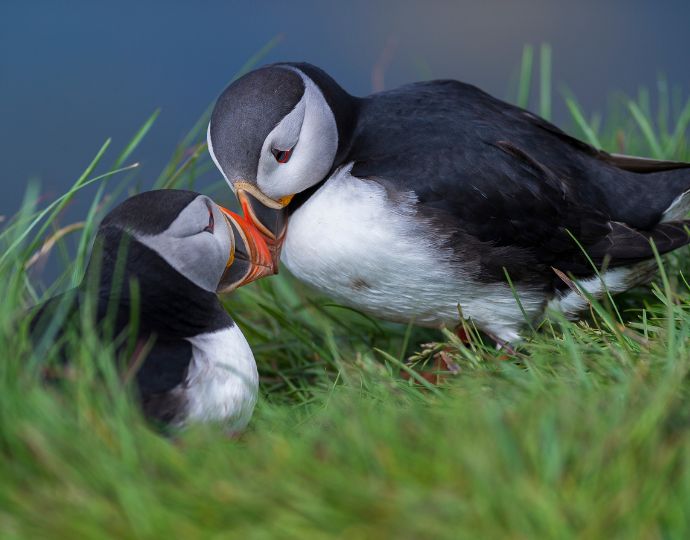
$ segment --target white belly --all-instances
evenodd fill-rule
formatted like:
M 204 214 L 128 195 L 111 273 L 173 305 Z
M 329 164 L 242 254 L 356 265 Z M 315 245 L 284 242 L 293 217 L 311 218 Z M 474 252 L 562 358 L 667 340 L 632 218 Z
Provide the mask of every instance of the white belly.
M 381 318 L 427 326 L 452 325 L 459 321 L 458 303 L 464 316 L 471 319 L 482 329 L 505 340 L 516 340 L 519 327 L 524 324 L 524 317 L 508 286 L 502 283 L 486 284 L 471 278 L 475 271 L 469 263 L 464 271 L 462 264 L 452 263 L 449 249 L 441 247 L 443 238 L 434 237 L 422 221 L 415 217 L 415 193 L 396 195 L 395 204 L 390 200 L 384 187 L 376 182 L 358 179 L 349 174 L 350 166 L 339 170 L 291 216 L 282 253 L 282 261 L 293 275 L 321 291 L 345 303 Z M 518 291 L 523 305 L 530 317 L 543 308 L 543 294 L 530 291 Z
M 187 338 L 193 349 L 193 359 L 190 365 L 184 392 L 187 399 L 187 421 L 222 421 L 227 424 L 229 430 L 235 432 L 244 428 L 250 420 L 256 402 L 258 391 L 258 372 L 252 352 L 244 336 L 237 326 L 214 332 Z

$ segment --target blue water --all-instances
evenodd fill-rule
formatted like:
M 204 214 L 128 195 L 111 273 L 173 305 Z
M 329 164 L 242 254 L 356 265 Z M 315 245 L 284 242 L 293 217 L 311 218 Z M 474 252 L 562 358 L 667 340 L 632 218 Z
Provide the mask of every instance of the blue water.
M 601 110 L 613 89 L 635 95 L 639 85 L 653 86 L 661 70 L 687 94 L 690 84 L 690 3 L 680 1 L 530 2 L 269 2 L 173 2 L 120 1 L 111 3 L 54 1 L 50 2 L 1 0 L 0 13 L 0 214 L 14 213 L 29 179 L 40 179 L 43 193 L 48 197 L 61 193 L 78 175 L 107 137 L 111 137 L 119 150 L 155 108 L 163 109 L 157 124 L 133 158 L 142 162 L 140 178 L 145 185 L 156 176 L 179 140 L 235 72 L 254 53 L 275 36 L 282 35 L 282 41 L 263 61 L 306 60 L 325 68 L 351 92 L 364 95 L 372 90 L 372 69 L 386 49 L 391 53 L 383 84 L 388 88 L 421 78 L 452 77 L 476 84 L 501 97 L 507 97 L 525 43 L 549 42 L 553 48 L 557 103 L 559 84 L 569 87 L 588 111 Z M 71 212 L 81 213 L 89 200 L 85 194 L 72 205 Z M 562 124 L 568 120 L 561 105 L 555 105 L 555 120 Z

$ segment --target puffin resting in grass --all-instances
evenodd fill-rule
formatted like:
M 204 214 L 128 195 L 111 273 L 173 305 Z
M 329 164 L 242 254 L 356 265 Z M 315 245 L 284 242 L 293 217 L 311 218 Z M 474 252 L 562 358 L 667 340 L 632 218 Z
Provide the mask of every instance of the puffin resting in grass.
M 181 426 L 189 422 L 218 421 L 230 432 L 236 432 L 245 427 L 252 414 L 258 391 L 258 375 L 253 355 L 243 335 L 221 304 L 216 292 L 227 292 L 270 272 L 270 254 L 262 239 L 243 218 L 219 206 L 207 197 L 190 191 L 161 190 L 142 193 L 127 200 L 110 212 L 100 225 L 86 276 L 80 286 L 43 304 L 32 317 L 32 336 L 38 347 L 45 343 L 63 347 L 63 357 L 69 353 L 62 339 L 68 325 L 81 317 L 89 299 L 90 283 L 95 279 L 95 327 L 108 342 L 119 343 L 120 357 L 127 352 L 125 370 L 135 374 L 137 389 L 145 416 L 164 425 Z M 135 350 L 126 351 L 127 345 L 133 341 Z
M 607 290 L 615 294 L 648 280 L 655 270 L 653 243 L 661 254 L 689 243 L 686 215 L 690 201 L 690 164 L 608 154 L 570 136 L 536 115 L 495 98 L 473 86 L 452 80 L 423 81 L 362 98 L 351 96 L 323 71 L 306 63 L 280 63 L 254 70 L 229 85 L 217 100 L 208 128 L 208 147 L 212 158 L 239 199 L 247 219 L 261 232 L 271 252 L 274 273 L 280 260 L 299 279 L 342 302 L 380 318 L 428 326 L 457 325 L 460 313 L 500 344 L 518 341 L 521 328 L 542 318 L 549 307 L 573 318 L 587 306 L 586 296 L 601 297 Z

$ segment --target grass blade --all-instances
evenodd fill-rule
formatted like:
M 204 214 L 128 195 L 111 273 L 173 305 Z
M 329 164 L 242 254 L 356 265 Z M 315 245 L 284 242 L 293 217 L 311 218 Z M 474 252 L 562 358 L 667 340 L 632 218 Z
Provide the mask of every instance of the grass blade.
M 121 167 L 122 165 L 130 156 L 138 146 L 154 124 L 160 113 L 160 109 L 156 109 L 154 112 L 139 129 L 116 160 L 112 168 L 116 169 Z
M 581 111 L 579 106 L 573 98 L 568 97 L 566 100 L 566 105 L 572 117 L 585 136 L 588 143 L 597 148 L 601 148 L 601 144 L 595 132 L 585 119 Z
M 664 153 L 655 134 L 650 122 L 638 105 L 638 104 L 631 100 L 628 103 L 628 107 L 630 111 L 637 123 L 652 152 L 653 156 L 658 159 L 664 159 Z
M 680 143 L 687 131 L 690 125 L 690 99 L 689 97 L 679 116 L 673 133 L 670 137 L 668 143 L 665 148 L 666 155 L 670 157 L 675 156 L 679 148 Z
M 42 211 L 38 215 L 20 235 L 12 243 L 0 257 L 0 266 L 4 263 L 14 251 L 26 238 L 41 220 L 50 212 L 50 216 L 36 234 L 34 240 L 25 250 L 29 253 L 34 251 L 40 242 L 42 236 L 50 225 L 57 215 L 78 191 L 94 183 L 122 172 L 131 170 L 139 165 L 133 163 L 132 165 L 108 172 L 83 182 L 78 185 L 76 184 L 66 193 L 57 199 Z
M 529 95 L 532 76 L 532 71 L 534 52 L 532 45 L 525 45 L 523 49 L 520 70 L 520 76 L 519 80 L 517 104 L 520 107 L 527 108 L 529 101 Z
M 541 116 L 547 120 L 551 120 L 551 67 L 552 63 L 551 56 L 551 48 L 549 44 L 542 44 L 540 48 L 540 104 L 539 111 Z

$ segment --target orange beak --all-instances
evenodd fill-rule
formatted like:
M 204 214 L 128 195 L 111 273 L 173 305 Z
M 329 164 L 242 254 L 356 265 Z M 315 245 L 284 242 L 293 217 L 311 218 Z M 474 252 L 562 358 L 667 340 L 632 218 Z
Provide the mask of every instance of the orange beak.
M 273 274 L 278 274 L 281 248 L 284 241 L 287 228 L 287 210 L 283 207 L 276 208 L 267 206 L 245 189 L 237 188 L 236 195 L 242 208 L 243 214 L 252 228 L 258 232 L 270 253 Z M 287 204 L 290 198 L 286 198 L 281 204 Z
M 218 292 L 229 292 L 239 287 L 266 276 L 274 274 L 274 265 L 271 253 L 261 233 L 253 223 L 236 213 L 219 206 L 225 216 L 227 224 L 234 238 L 233 249 L 229 257 L 226 268 L 218 288 Z

